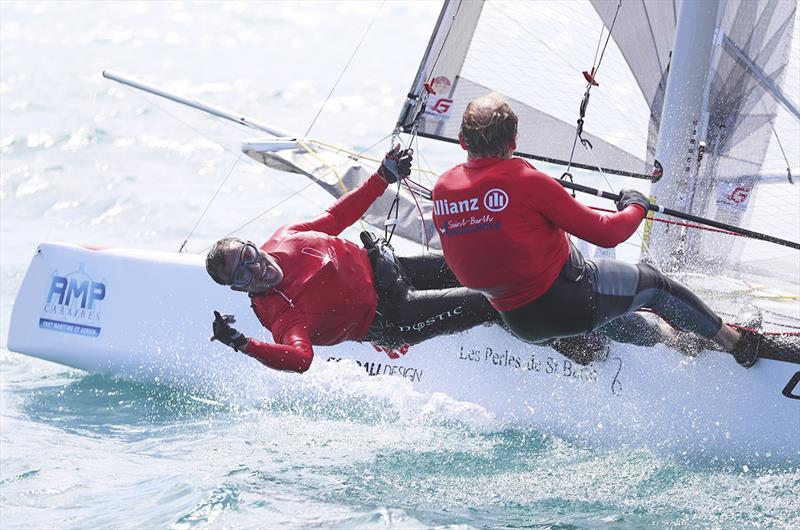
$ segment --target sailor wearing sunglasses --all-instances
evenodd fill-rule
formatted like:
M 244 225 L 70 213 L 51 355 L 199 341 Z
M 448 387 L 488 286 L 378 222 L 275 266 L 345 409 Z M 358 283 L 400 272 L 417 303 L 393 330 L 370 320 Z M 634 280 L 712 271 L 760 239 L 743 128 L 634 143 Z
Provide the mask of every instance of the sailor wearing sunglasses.
M 209 275 L 218 283 L 249 294 L 252 308 L 263 325 L 271 331 L 275 343 L 267 343 L 246 337 L 232 326 L 235 317 L 214 311 L 213 338 L 258 360 L 272 369 L 305 372 L 313 361 L 313 345 L 331 345 L 346 341 L 366 341 L 392 348 L 421 342 L 436 335 L 459 332 L 484 323 L 497 322 L 499 317 L 480 293 L 461 287 L 440 256 L 396 257 L 390 247 L 362 233 L 365 248 L 338 236 L 345 229 L 357 221 L 390 184 L 410 175 L 412 152 L 396 146 L 384 159 L 378 171 L 362 184 L 341 197 L 322 215 L 314 219 L 281 227 L 260 247 L 249 241 L 229 237 L 218 241 L 207 254 L 206 267 Z

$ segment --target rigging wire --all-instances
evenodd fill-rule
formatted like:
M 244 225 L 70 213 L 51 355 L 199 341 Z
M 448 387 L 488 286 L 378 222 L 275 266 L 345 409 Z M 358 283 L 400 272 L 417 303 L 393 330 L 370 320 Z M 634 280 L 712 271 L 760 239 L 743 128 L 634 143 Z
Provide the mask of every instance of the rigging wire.
M 588 106 L 591 87 L 597 85 L 595 80 L 600 67 L 609 42 L 622 4 L 622 0 L 618 0 L 616 10 L 607 34 L 606 39 L 596 63 L 593 62 L 591 73 L 584 71 L 583 74 L 587 81 L 587 87 L 581 102 L 579 109 L 579 117 L 577 121 L 576 133 L 571 150 L 567 167 L 561 178 L 574 181 L 570 171 L 578 139 L 585 147 L 592 148 L 591 143 L 582 137 L 584 118 Z M 598 49 L 599 44 L 602 40 L 605 25 L 603 24 L 600 35 L 598 39 Z M 594 57 L 597 58 L 597 50 Z M 573 191 L 573 197 L 575 196 Z
M 399 205 L 403 179 L 398 179 L 396 191 L 384 222 L 384 241 L 389 244 L 395 232 L 396 226 L 399 222 Z M 425 91 L 420 102 L 420 112 L 415 116 L 411 130 L 409 134 L 409 139 L 406 149 L 411 149 L 412 153 L 414 152 L 411 146 L 418 137 L 418 127 L 419 119 L 424 109 L 430 94 L 426 83 Z M 415 203 L 423 225 L 423 233 L 427 243 L 427 232 L 424 226 L 424 215 L 415 194 L 410 185 L 407 181 L 406 185 Z M 392 148 L 396 142 L 402 146 L 400 139 L 400 127 L 398 123 L 390 135 Z
M 616 191 L 611 184 L 602 168 L 599 165 L 594 153 L 592 149 L 585 147 L 587 151 L 590 155 L 597 166 L 597 168 L 608 188 L 611 192 L 616 193 Z M 649 246 L 642 233 L 641 234 L 638 230 L 634 233 L 639 240 L 640 247 L 643 247 L 645 251 L 649 251 Z M 575 192 L 573 190 L 573 197 L 575 196 Z M 611 211 L 609 210 L 603 210 L 606 211 Z
M 196 223 L 181 245 L 178 252 L 182 252 L 199 224 L 209 209 L 224 185 L 228 180 L 245 153 L 235 152 L 219 141 L 203 132 L 138 92 L 126 87 L 138 97 L 176 121 L 229 153 L 237 157 L 234 163 L 216 190 Z M 345 149 L 315 140 L 310 140 L 306 143 L 313 143 L 342 152 L 353 158 L 359 159 L 363 158 L 377 163 L 381 161 L 364 155 L 392 135 L 388 134 L 360 152 Z M 224 237 L 228 237 L 254 222 L 285 202 L 316 184 L 317 182 L 313 181 L 293 192 L 285 198 L 239 226 Z M 344 166 L 349 162 L 345 161 L 335 166 L 326 163 L 328 168 L 327 172 L 322 174 L 320 178 L 327 176 L 330 172 L 334 172 L 342 188 L 346 191 L 340 176 L 336 170 Z M 210 244 L 196 253 L 201 254 L 211 248 Z M 252 163 L 259 163 L 255 160 L 250 157 L 246 158 Z M 323 211 L 323 206 L 309 201 Z M 282 188 L 288 189 L 279 179 L 278 181 Z M 306 151 L 311 151 L 306 145 Z
M 240 153 L 212 196 L 209 200 L 205 208 L 179 248 L 178 253 L 181 253 L 184 249 L 186 245 L 212 204 L 238 164 L 244 154 L 245 153 Z
M 156 103 L 154 99 L 149 98 L 140 91 L 125 85 L 121 85 L 127 90 L 138 97 L 149 105 L 151 105 L 171 118 L 200 136 L 220 147 L 225 151 L 235 156 L 239 154 L 226 146 L 219 141 L 211 137 L 177 116 Z
M 417 199 L 416 195 L 411 188 L 408 182 L 405 182 L 409 192 L 414 200 L 417 210 L 420 216 L 421 229 L 423 237 L 424 245 L 425 250 L 429 250 L 429 239 L 427 231 L 425 224 L 425 220 L 423 212 L 421 207 Z M 419 152 L 419 143 L 418 136 L 415 137 L 416 152 Z M 418 170 L 419 168 L 419 162 L 418 164 Z
M 420 117 L 424 111 L 430 94 L 428 81 L 423 84 L 423 90 L 421 94 L 408 93 L 407 99 L 419 100 L 415 108 L 416 113 L 412 122 L 412 134 L 416 134 Z M 454 24 L 450 23 L 434 60 L 427 72 L 421 72 L 422 75 L 415 78 L 414 84 L 419 83 L 420 76 L 423 79 L 431 79 L 449 38 Z M 401 121 L 405 121 L 407 112 L 404 112 L 403 116 L 400 117 L 394 129 L 393 139 L 398 136 L 401 129 Z M 461 7 L 461 1 L 457 7 L 450 20 L 456 20 Z M 434 31 L 438 30 L 438 24 Z
M 409 139 L 406 150 L 418 139 L 419 121 L 425 109 L 428 100 L 433 90 L 428 82 L 426 81 L 420 94 L 409 94 L 408 99 L 418 100 L 415 109 L 415 113 L 409 133 Z M 402 189 L 402 183 L 398 180 L 397 190 L 386 217 L 384 228 L 384 238 L 388 244 L 394 234 L 398 222 L 400 194 Z M 422 79 L 431 79 L 448 41 L 454 24 L 450 23 L 435 58 L 427 72 L 422 72 Z M 429 244 L 425 223 L 424 214 L 420 206 L 415 193 L 407 181 L 406 185 L 415 203 L 420 216 L 426 249 Z M 393 147 L 395 140 L 399 141 L 399 136 L 402 126 L 400 121 L 405 121 L 405 116 L 402 116 L 396 125 L 391 135 Z M 452 16 L 451 21 L 457 19 L 461 6 L 460 2 Z M 417 148 L 420 146 L 416 141 Z M 415 82 L 419 81 L 419 76 Z
M 592 62 L 593 66 L 596 64 L 599 51 L 600 51 L 600 46 L 605 28 L 604 23 L 601 27 L 601 31 L 598 39 L 594 57 Z M 607 18 L 611 3 L 607 3 L 605 15 Z
M 318 145 L 340 153 L 343 153 L 353 158 L 357 158 L 361 160 L 367 160 L 379 165 L 383 160 L 362 154 L 356 152 L 345 148 L 314 139 L 307 139 L 305 142 L 312 145 Z M 424 169 L 418 166 L 416 172 L 439 178 L 436 172 L 429 169 Z M 413 183 L 425 189 L 420 183 L 412 180 Z M 385 136 L 381 141 L 386 138 Z M 417 154 L 415 150 L 415 155 Z
M 195 127 L 183 120 L 140 92 L 126 85 L 123 85 L 125 89 L 129 91 L 145 102 L 184 126 L 199 136 L 218 146 L 224 151 L 237 157 L 236 162 L 222 182 L 204 211 L 201 215 L 201 219 L 210 207 L 213 201 L 226 181 L 232 173 L 233 169 L 242 157 L 242 152 L 233 150 L 218 140 Z M 200 218 L 179 249 L 179 253 L 183 250 L 190 237 L 200 222 Z M 291 189 L 279 179 L 272 179 L 281 187 L 288 191 Z M 261 163 L 247 156 L 248 163 L 262 165 Z M 312 204 L 322 210 L 326 208 L 312 201 L 307 199 Z M 229 123 L 233 125 L 231 122 L 224 121 L 223 123 Z
M 329 92 L 303 136 L 308 136 L 316 121 L 335 90 L 352 61 L 358 51 L 381 11 L 386 0 L 383 0 L 380 5 L 368 26 L 362 34 L 360 39 L 347 62 L 341 71 L 338 77 Z
M 771 122 L 771 127 L 774 135 L 776 139 L 780 150 L 786 164 L 787 177 L 790 184 L 794 184 L 791 171 L 791 165 L 786 154 L 779 136 L 777 131 L 775 128 L 774 123 Z
M 429 168 L 433 166 L 427 160 L 421 150 L 418 149 L 415 153 L 419 153 L 418 172 L 420 181 L 422 180 L 422 173 L 434 177 L 434 184 L 436 179 L 438 181 L 439 174 L 432 170 L 423 168 L 423 163 L 426 168 Z M 429 185 L 432 190 L 433 185 L 428 181 L 426 181 L 426 186 L 421 186 L 420 182 L 416 183 L 421 187 L 425 187 Z M 417 141 L 417 148 L 418 146 L 418 139 Z
M 229 237 L 262 217 L 279 206 L 312 186 L 317 184 L 317 180 L 313 180 L 304 186 L 292 193 L 290 195 L 269 207 L 260 213 L 234 229 L 224 236 L 222 237 Z M 362 153 L 366 153 L 391 136 L 391 134 L 388 134 L 383 137 L 362 151 Z M 210 249 L 212 245 L 209 245 L 197 252 L 197 254 L 201 254 Z M 345 161 L 335 166 L 338 169 L 345 166 L 349 161 Z M 329 173 L 323 173 L 320 178 L 327 176 Z M 357 152 L 356 157 L 360 156 Z
M 429 84 L 426 80 L 421 94 L 409 94 L 408 98 L 417 100 L 414 116 L 409 134 L 407 149 L 413 144 L 418 137 L 419 121 L 425 109 L 430 95 L 433 91 Z M 384 232 L 385 239 L 389 242 L 394 233 L 395 228 L 398 221 L 397 217 L 399 212 L 399 201 L 402 183 L 398 182 L 397 191 L 387 214 L 386 224 Z M 422 79 L 431 79 L 449 39 L 453 26 L 452 21 L 448 27 L 435 58 L 427 72 L 422 72 Z M 409 191 L 413 197 L 420 215 L 427 248 L 427 232 L 424 225 L 425 221 L 424 215 L 414 192 L 408 183 L 406 183 Z M 406 117 L 401 117 L 394 129 L 392 135 L 392 144 L 399 139 L 399 134 L 401 130 L 401 123 Z M 457 19 L 461 6 L 460 2 L 451 18 L 451 21 Z M 387 225 L 393 226 L 390 234 L 386 229 Z M 422 172 L 418 162 L 417 166 L 420 177 Z M 390 219 L 394 211 L 394 220 Z M 419 145 L 417 140 L 416 145 L 418 150 Z M 419 81 L 419 76 L 415 82 Z
M 601 53 L 596 65 L 597 66 L 593 65 L 592 76 L 596 75 L 599 71 L 604 55 L 611 37 L 615 23 L 621 7 L 622 0 L 618 0 L 617 7 L 606 37 L 606 41 L 603 46 Z M 602 38 L 602 29 L 601 31 L 600 41 Z

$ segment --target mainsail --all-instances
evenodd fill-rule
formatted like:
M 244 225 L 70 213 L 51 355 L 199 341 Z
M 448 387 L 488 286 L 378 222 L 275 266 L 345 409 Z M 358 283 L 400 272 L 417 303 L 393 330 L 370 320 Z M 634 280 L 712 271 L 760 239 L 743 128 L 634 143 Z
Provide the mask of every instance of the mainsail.
M 790 178 L 790 168 L 797 172 L 800 167 L 800 80 L 798 48 L 800 27 L 796 2 L 759 1 L 722 1 L 718 7 L 716 28 L 700 113 L 695 118 L 698 125 L 697 140 L 705 147 L 700 160 L 692 160 L 692 177 L 682 189 L 680 177 L 654 185 L 654 194 L 665 200 L 677 200 L 680 193 L 686 198 L 684 208 L 698 215 L 763 232 L 793 241 L 800 241 L 800 186 Z M 736 272 L 747 275 L 763 275 L 785 280 L 797 286 L 800 282 L 800 256 L 796 250 L 761 242 L 696 230 L 686 231 L 677 226 L 662 225 L 653 229 L 653 244 L 664 239 L 664 246 L 679 250 L 670 260 L 679 267 L 693 266 L 709 272 Z M 669 268 L 668 254 L 663 248 L 652 254 Z

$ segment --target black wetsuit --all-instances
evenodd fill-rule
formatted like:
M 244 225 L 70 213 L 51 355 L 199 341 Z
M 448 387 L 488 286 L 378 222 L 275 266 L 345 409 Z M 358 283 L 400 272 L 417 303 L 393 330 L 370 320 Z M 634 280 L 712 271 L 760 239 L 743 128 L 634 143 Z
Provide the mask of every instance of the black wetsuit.
M 540 342 L 553 337 L 564 337 L 577 335 L 600 328 L 616 340 L 631 342 L 623 336 L 628 333 L 640 334 L 628 324 L 631 312 L 641 308 L 648 308 L 676 327 L 710 339 L 718 333 L 723 323 L 721 319 L 695 295 L 684 286 L 668 278 L 648 264 L 634 264 L 608 259 L 584 260 L 579 251 L 572 245 L 569 258 L 555 282 L 546 293 L 532 302 L 511 311 L 501 312 L 504 322 L 519 338 L 532 342 Z M 625 316 L 625 323 L 620 326 L 607 324 Z
M 369 253 L 374 272 L 378 301 L 376 316 L 365 339 L 381 346 L 395 348 L 406 344 L 413 345 L 438 335 L 457 333 L 482 324 L 497 323 L 505 327 L 502 317 L 481 293 L 461 286 L 441 255 L 430 254 L 410 257 L 395 256 L 391 247 L 364 234 L 362 238 Z M 581 334 L 571 340 L 546 341 L 547 344 L 574 361 L 584 364 L 600 358 L 607 351 L 608 340 L 644 346 L 651 346 L 661 341 L 661 334 L 656 324 L 640 315 L 631 312 L 590 334 Z

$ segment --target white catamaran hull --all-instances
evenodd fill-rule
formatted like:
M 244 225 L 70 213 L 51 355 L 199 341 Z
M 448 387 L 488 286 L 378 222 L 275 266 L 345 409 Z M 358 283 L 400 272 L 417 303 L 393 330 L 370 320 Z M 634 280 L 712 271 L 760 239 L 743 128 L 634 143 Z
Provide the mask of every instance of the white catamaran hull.
M 213 393 L 218 389 L 235 387 L 263 398 L 289 378 L 314 377 L 313 372 L 334 368 L 320 361 L 355 360 L 347 373 L 361 377 L 360 370 L 385 377 L 387 385 L 396 377 L 406 378 L 421 393 L 443 392 L 453 399 L 479 404 L 502 422 L 530 426 L 573 439 L 648 448 L 663 452 L 713 455 L 734 455 L 784 462 L 800 462 L 800 373 L 796 364 L 764 360 L 748 371 L 738 367 L 729 355 L 711 352 L 689 360 L 665 347 L 643 348 L 615 344 L 608 359 L 583 368 L 547 348 L 533 346 L 514 339 L 497 326 L 476 328 L 466 333 L 438 338 L 410 348 L 405 354 L 380 352 L 369 344 L 349 343 L 316 349 L 316 362 L 310 375 L 283 374 L 265 368 L 256 361 L 208 339 L 214 308 L 237 315 L 239 329 L 264 340 L 270 340 L 250 310 L 247 297 L 216 285 L 208 279 L 200 256 L 118 249 L 94 250 L 74 245 L 42 244 L 32 261 L 14 305 L 8 341 L 11 350 L 91 372 L 117 375 L 145 382 L 161 382 Z

